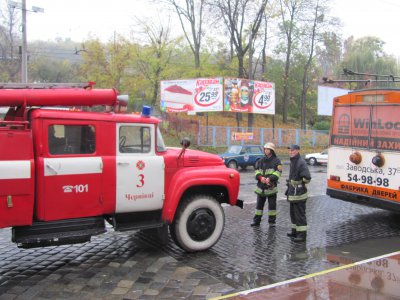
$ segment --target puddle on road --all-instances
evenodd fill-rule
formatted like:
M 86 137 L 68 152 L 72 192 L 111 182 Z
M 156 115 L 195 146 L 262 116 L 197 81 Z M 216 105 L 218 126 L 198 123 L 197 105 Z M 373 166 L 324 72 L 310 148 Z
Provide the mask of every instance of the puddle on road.
M 251 292 L 245 293 L 245 297 L 233 297 L 229 299 L 247 299 L 251 300 L 260 299 L 382 299 L 399 299 L 400 285 L 400 252 L 398 251 L 390 255 L 381 256 L 377 259 L 372 259 L 362 263 L 350 265 L 348 267 L 336 268 L 328 272 L 305 278 L 301 280 L 289 281 L 272 287 L 267 284 L 263 288 Z M 345 260 L 340 262 L 340 258 L 331 254 L 327 258 L 335 261 L 339 258 L 338 264 L 345 265 L 352 262 Z M 381 242 L 386 244 L 392 245 L 394 241 L 382 239 Z M 363 243 L 362 247 L 368 246 Z M 384 250 L 390 250 L 390 247 Z M 348 252 L 344 251 L 342 254 Z
M 400 251 L 400 237 L 394 237 L 390 238 L 371 239 L 340 246 L 338 247 L 316 248 L 307 248 L 305 244 L 296 244 L 290 253 L 282 253 L 280 264 L 285 265 L 288 263 L 294 267 L 298 264 L 310 263 L 321 266 L 324 265 L 328 267 L 325 270 L 333 269 L 339 266 L 346 265 L 372 258 Z M 372 285 L 377 284 L 384 286 L 386 281 L 394 281 L 400 287 L 400 259 L 388 258 L 384 258 L 367 264 L 367 267 L 354 266 L 348 269 L 341 271 L 349 275 L 342 279 L 350 284 L 354 284 L 353 280 L 359 280 L 356 278 L 362 278 L 372 275 L 376 275 Z M 282 268 L 279 268 L 281 273 L 277 277 L 272 270 L 266 270 L 266 272 L 260 272 L 254 271 L 227 273 L 224 274 L 224 281 L 230 283 L 234 286 L 240 289 L 251 289 L 276 283 L 280 281 L 296 278 L 291 275 L 290 269 L 284 273 Z M 315 272 L 323 271 L 320 269 L 316 269 Z M 308 274 L 300 274 L 303 276 Z
M 327 255 L 327 260 L 341 264 L 348 264 L 392 253 L 400 250 L 400 235 L 399 237 L 381 238 L 373 239 L 369 239 L 337 247 L 329 247 L 326 249 Z M 400 260 L 398 270 L 400 276 Z
M 274 283 L 274 282 L 269 276 L 255 272 L 241 272 L 243 273 L 236 272 L 238 273 L 226 274 L 224 279 L 228 282 L 233 282 L 237 287 L 238 283 L 240 287 L 246 289 L 251 289 L 257 287 L 268 285 Z
M 292 252 L 284 254 L 282 260 L 292 261 L 296 261 L 308 259 L 317 260 L 325 260 L 342 265 L 345 264 L 349 264 L 376 257 L 400 251 L 400 236 L 398 237 L 381 238 L 373 239 L 368 239 L 348 244 L 335 247 L 319 248 L 308 248 L 303 244 L 299 244 L 292 248 Z M 399 274 L 400 272 L 400 260 L 399 262 Z
M 307 259 L 318 260 L 324 260 L 326 257 L 326 252 L 325 248 L 307 248 L 305 244 L 303 243 L 298 243 L 300 244 L 295 244 L 293 248 L 292 249 L 291 253 L 285 253 L 283 256 L 282 260 L 285 261 L 290 261 L 292 262 L 299 261 Z

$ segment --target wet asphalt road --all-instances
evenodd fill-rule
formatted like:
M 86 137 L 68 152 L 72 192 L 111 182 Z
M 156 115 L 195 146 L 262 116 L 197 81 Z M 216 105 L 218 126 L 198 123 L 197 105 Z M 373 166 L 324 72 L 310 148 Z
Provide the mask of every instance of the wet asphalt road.
M 313 179 L 309 187 L 310 197 L 307 204 L 307 213 L 309 229 L 307 243 L 299 244 L 292 242 L 286 235 L 290 228 L 289 206 L 284 195 L 285 188 L 284 183 L 288 175 L 289 166 L 284 166 L 278 197 L 278 208 L 277 227 L 269 228 L 268 223 L 264 221 L 259 228 L 249 227 L 254 213 L 256 196 L 253 191 L 255 186 L 254 170 L 250 168 L 241 172 L 241 185 L 239 198 L 245 201 L 245 206 L 243 210 L 235 208 L 226 208 L 226 229 L 220 241 L 207 254 L 203 253 L 187 256 L 175 256 L 180 260 L 210 274 L 240 290 L 261 286 L 305 275 L 335 267 L 337 264 L 327 260 L 328 255 L 334 253 L 350 259 L 356 261 L 400 250 L 400 215 L 378 209 L 370 208 L 341 201 L 326 196 L 326 166 L 309 167 Z M 363 243 L 367 243 L 369 247 L 362 247 Z
M 60 293 L 55 294 L 63 285 L 78 289 L 82 281 L 87 281 L 86 285 L 78 291 L 81 299 L 99 298 L 113 288 L 112 284 L 127 278 L 135 278 L 135 284 L 143 285 L 151 280 L 147 277 L 168 274 L 174 268 L 191 268 L 209 276 L 201 279 L 190 279 L 192 284 L 200 281 L 205 285 L 214 284 L 220 293 L 227 293 L 265 285 L 336 267 L 337 263 L 327 260 L 332 253 L 356 261 L 396 251 L 400 249 L 400 215 L 377 209 L 370 208 L 333 199 L 325 195 L 326 183 L 326 166 L 309 167 L 313 178 L 309 188 L 311 195 L 307 204 L 307 212 L 309 228 L 307 243 L 299 244 L 293 243 L 285 234 L 290 228 L 288 204 L 284 198 L 284 184 L 289 166 L 285 166 L 278 198 L 278 210 L 277 227 L 269 228 L 267 222 L 262 222 L 260 228 L 251 228 L 250 224 L 255 208 L 255 195 L 253 191 L 255 186 L 254 172 L 251 168 L 241 172 L 241 186 L 239 198 L 246 202 L 243 210 L 236 207 L 225 207 L 226 225 L 223 235 L 218 243 L 209 251 L 192 254 L 185 253 L 170 240 L 165 246 L 156 239 L 139 232 L 127 232 L 121 233 L 110 231 L 105 234 L 93 238 L 91 243 L 23 250 L 18 248 L 10 242 L 10 229 L 0 229 L 0 295 L 22 295 L 29 289 L 36 288 L 39 298 L 48 299 L 60 298 Z M 185 294 L 178 295 L 176 287 L 170 287 L 171 297 L 166 299 L 204 299 L 209 296 L 190 297 Z M 148 272 L 150 266 L 154 261 L 154 257 L 169 262 L 164 269 L 160 268 L 153 272 Z M 41 292 L 48 283 L 49 278 L 55 282 L 51 291 Z M 77 296 L 69 290 L 61 298 L 71 299 Z M 129 297 L 116 295 L 113 299 L 130 299 Z M 145 297 L 139 299 L 157 299 L 154 295 Z M 26 299 L 22 296 L 7 299 Z

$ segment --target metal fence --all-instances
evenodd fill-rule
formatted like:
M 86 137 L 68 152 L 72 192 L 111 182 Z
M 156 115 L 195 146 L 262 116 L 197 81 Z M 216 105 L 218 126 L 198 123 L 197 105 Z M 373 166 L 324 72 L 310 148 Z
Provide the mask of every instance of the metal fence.
M 197 143 L 199 146 L 222 147 L 226 147 L 230 145 L 241 144 L 263 145 L 267 142 L 273 142 L 278 147 L 283 147 L 292 144 L 297 144 L 303 147 L 327 147 L 329 143 L 329 131 L 323 130 L 281 129 L 283 128 L 253 128 L 252 132 L 253 134 L 253 139 L 249 140 L 232 140 L 233 133 L 238 132 L 244 133 L 248 130 L 244 127 L 236 128 L 238 127 L 212 126 L 199 126 L 197 139 Z

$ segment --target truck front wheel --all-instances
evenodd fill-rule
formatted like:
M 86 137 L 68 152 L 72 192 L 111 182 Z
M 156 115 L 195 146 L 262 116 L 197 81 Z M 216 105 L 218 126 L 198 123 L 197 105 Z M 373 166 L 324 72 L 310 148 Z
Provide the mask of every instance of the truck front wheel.
M 212 197 L 204 195 L 197 195 L 179 207 L 174 220 L 170 227 L 171 235 L 178 246 L 188 252 L 202 251 L 210 248 L 218 241 L 222 234 L 225 221 L 224 212 L 220 204 Z

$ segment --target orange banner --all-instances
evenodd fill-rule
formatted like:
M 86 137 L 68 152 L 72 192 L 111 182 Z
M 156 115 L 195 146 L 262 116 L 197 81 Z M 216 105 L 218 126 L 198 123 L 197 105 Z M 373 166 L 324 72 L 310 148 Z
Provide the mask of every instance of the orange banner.
M 356 194 L 360 194 L 368 196 L 374 198 L 380 198 L 389 200 L 395 202 L 400 202 L 400 192 L 395 190 L 379 187 L 372 186 L 353 183 L 345 182 L 340 182 L 332 180 L 328 180 L 328 187 L 338 190 L 345 191 Z
M 232 140 L 236 141 L 239 140 L 253 140 L 254 138 L 254 133 L 252 132 L 233 132 L 232 135 Z

